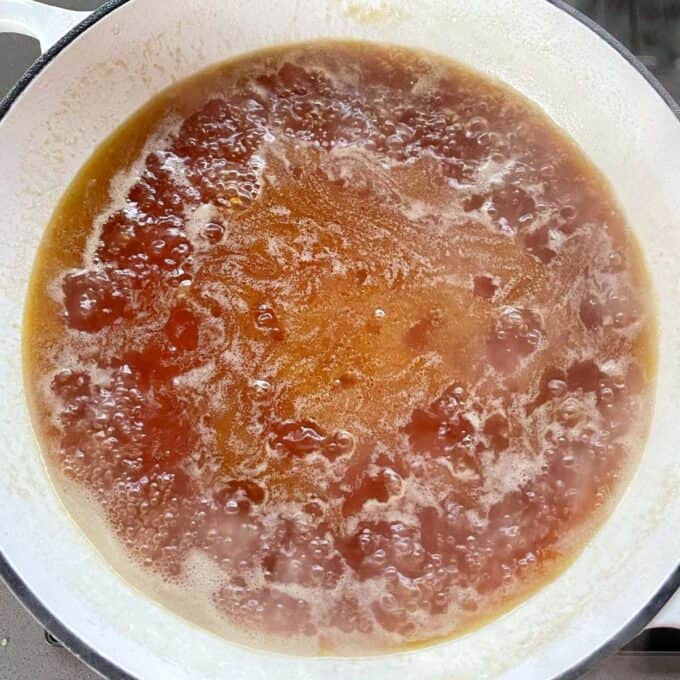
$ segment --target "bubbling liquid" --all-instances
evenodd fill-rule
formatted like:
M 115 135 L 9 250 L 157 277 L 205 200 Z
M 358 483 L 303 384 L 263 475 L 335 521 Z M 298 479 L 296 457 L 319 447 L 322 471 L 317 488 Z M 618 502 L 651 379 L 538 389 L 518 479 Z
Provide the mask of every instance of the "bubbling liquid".
M 295 46 L 252 55 L 208 71 L 160 96 L 117 131 L 79 175 L 57 211 L 36 265 L 27 314 L 26 346 L 28 385 L 48 464 L 58 487 L 67 483 L 84 502 L 68 505 L 86 526 L 86 501 L 101 509 L 111 533 L 137 569 L 163 578 L 165 587 L 190 594 L 195 609 L 211 610 L 219 633 L 238 640 L 305 653 L 361 653 L 391 650 L 452 635 L 490 618 L 558 572 L 592 533 L 641 450 L 649 418 L 656 332 L 641 255 L 602 177 L 540 111 L 509 89 L 433 55 L 364 44 L 325 43 Z

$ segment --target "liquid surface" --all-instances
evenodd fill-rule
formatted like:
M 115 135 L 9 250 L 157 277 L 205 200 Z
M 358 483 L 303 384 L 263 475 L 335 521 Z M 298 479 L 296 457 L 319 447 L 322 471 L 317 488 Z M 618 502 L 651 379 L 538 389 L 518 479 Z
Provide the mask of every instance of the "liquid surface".
M 97 508 L 136 568 L 191 598 L 195 612 L 212 615 L 212 629 L 238 641 L 304 653 L 362 653 L 389 650 L 453 635 L 492 617 L 558 572 L 593 532 L 640 451 L 649 419 L 656 333 L 640 254 L 602 177 L 542 113 L 515 92 L 432 55 L 370 45 L 329 43 L 291 47 L 250 56 L 206 72 L 158 97 L 107 141 L 76 179 L 55 216 L 35 268 L 27 315 L 26 349 L 28 384 L 49 467 L 59 488 L 71 488 L 69 507 L 82 523 Z

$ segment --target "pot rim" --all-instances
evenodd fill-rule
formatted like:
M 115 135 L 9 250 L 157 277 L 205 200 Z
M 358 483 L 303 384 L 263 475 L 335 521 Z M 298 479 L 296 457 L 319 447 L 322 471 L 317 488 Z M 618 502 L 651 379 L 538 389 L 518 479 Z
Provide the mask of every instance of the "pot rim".
M 13 568 L 0 547 L 0 577 L 27 611 L 31 614 L 38 623 L 77 658 L 103 677 L 118 680 L 142 680 L 131 675 L 83 641 L 64 625 L 53 613 L 48 610 Z M 680 565 L 678 565 L 650 599 L 625 625 L 586 657 L 552 679 L 555 680 L 573 680 L 579 677 L 588 669 L 624 646 L 644 629 L 680 587 Z M 96 23 L 131 0 L 108 0 L 61 38 L 35 61 L 0 102 L 0 122 L 23 92 L 43 69 L 64 49 Z M 647 67 L 618 40 L 597 23 L 570 5 L 564 0 L 545 0 L 585 26 L 606 42 L 645 78 L 680 122 L 680 106 Z

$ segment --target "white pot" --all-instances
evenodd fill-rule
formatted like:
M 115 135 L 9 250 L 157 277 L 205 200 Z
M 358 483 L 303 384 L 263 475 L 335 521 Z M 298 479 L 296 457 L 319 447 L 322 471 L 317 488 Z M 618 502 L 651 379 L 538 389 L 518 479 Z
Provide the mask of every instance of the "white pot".
M 627 51 L 561 3 L 539 0 L 325 0 L 275 2 L 263 0 L 113 0 L 81 22 L 40 59 L 0 107 L 0 469 L 0 571 L 29 609 L 81 658 L 107 676 L 152 679 L 348 679 L 415 678 L 419 680 L 574 677 L 586 664 L 624 643 L 652 619 L 680 584 L 680 431 L 678 411 L 680 397 L 680 119 L 670 99 Z M 538 104 L 571 135 L 608 178 L 643 245 L 658 296 L 661 333 L 657 404 L 650 436 L 640 467 L 610 519 L 566 572 L 511 613 L 464 637 L 414 652 L 367 658 L 299 658 L 244 649 L 193 626 L 135 591 L 108 566 L 65 512 L 46 474 L 30 425 L 22 384 L 21 324 L 28 279 L 37 245 L 58 199 L 92 150 L 121 122 L 162 88 L 212 63 L 255 48 L 321 37 L 368 39 L 425 48 L 447 55 L 506 81 Z M 45 48 L 84 16 L 23 0 L 0 0 L 0 29 L 33 33 Z M 680 624 L 680 614 L 666 609 L 663 622 Z

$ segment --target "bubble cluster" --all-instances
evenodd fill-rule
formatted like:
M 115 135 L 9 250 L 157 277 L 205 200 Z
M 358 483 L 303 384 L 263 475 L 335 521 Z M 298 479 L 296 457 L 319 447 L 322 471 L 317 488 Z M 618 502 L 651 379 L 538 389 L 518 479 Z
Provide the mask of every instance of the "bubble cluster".
M 531 310 L 508 305 L 501 308 L 498 312 L 493 331 L 487 343 L 489 359 L 496 368 L 508 372 L 513 370 L 522 359 L 527 357 L 538 349 L 542 338 L 542 322 L 539 314 Z
M 191 589 L 196 554 L 215 568 L 197 605 L 220 613 L 230 636 L 238 629 L 304 652 L 384 651 L 458 632 L 528 591 L 563 563 L 616 492 L 639 448 L 647 419 L 653 324 L 634 245 L 602 179 L 535 108 L 500 86 L 432 56 L 389 48 L 336 44 L 288 48 L 230 63 L 183 86 L 159 112 L 140 159 L 120 172 L 109 203 L 93 222 L 79 264 L 46 281 L 57 311 L 45 307 L 33 339 L 41 348 L 36 389 L 50 465 L 97 501 L 128 556 L 176 589 Z M 130 122 L 114 141 L 124 146 L 139 132 Z M 55 235 L 52 249 L 69 247 Z

